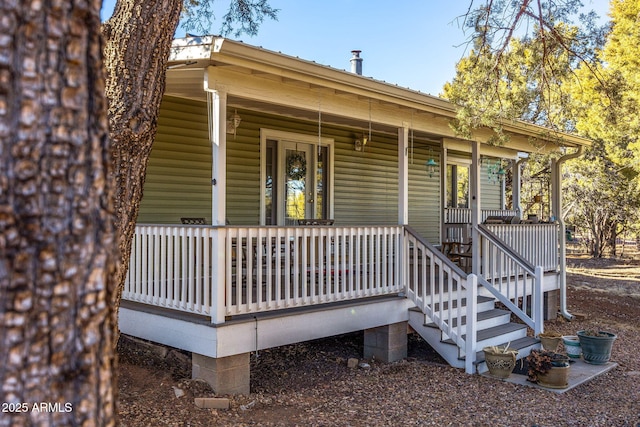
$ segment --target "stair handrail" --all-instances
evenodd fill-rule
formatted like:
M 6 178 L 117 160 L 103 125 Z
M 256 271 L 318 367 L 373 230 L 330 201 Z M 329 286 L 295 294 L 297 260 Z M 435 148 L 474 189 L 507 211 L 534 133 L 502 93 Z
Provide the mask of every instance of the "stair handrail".
M 475 369 L 477 320 L 477 276 L 473 274 L 467 274 L 441 252 L 410 227 L 405 225 L 404 242 L 403 248 L 405 260 L 403 264 L 405 269 L 403 275 L 405 282 L 406 296 L 465 353 L 465 372 L 472 375 Z M 436 279 L 435 272 L 436 266 L 441 273 L 438 277 L 438 284 L 443 291 L 445 286 L 444 277 L 446 273 L 448 292 L 436 292 Z M 454 283 L 465 291 L 459 292 L 454 292 L 453 287 Z M 474 301 L 463 310 L 463 300 Z M 427 256 L 429 260 L 429 267 L 427 275 L 426 264 Z M 448 315 L 443 315 L 446 301 Z M 457 310 L 452 309 L 454 300 L 457 305 Z M 422 261 L 422 268 L 418 269 L 419 262 Z M 466 317 L 466 322 L 463 326 L 463 317 Z M 438 295 L 437 301 L 433 296 Z M 419 260 L 418 253 L 422 254 Z
M 543 288 L 544 268 L 540 266 L 534 266 L 517 253 L 507 244 L 484 225 L 478 223 L 477 230 L 482 239 L 481 249 L 483 254 L 481 272 L 478 276 L 478 283 L 486 289 L 512 312 L 533 329 L 536 336 L 543 332 L 544 328 L 543 313 Z M 512 288 L 506 284 L 506 295 L 500 287 L 496 287 L 496 280 L 501 286 L 504 279 L 504 271 L 494 276 L 493 268 L 497 264 L 504 270 L 503 260 L 513 263 L 506 267 L 508 274 L 507 278 L 514 281 L 514 293 L 510 294 Z M 531 292 L 531 315 L 527 314 L 527 275 L 533 279 L 533 288 Z M 518 289 L 521 284 L 523 289 Z

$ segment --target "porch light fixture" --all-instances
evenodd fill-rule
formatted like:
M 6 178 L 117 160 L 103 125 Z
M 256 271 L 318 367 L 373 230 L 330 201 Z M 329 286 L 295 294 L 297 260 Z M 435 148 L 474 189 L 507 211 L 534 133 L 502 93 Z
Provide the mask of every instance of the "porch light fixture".
M 238 116 L 237 110 L 235 110 L 233 116 L 230 117 L 227 121 L 227 133 L 230 134 L 236 135 L 237 128 L 238 128 L 242 119 L 241 118 L 239 114 Z
M 365 136 L 364 136 L 360 139 L 356 139 L 354 143 L 354 150 L 360 152 L 364 151 L 364 149 L 369 140 L 369 138 Z
M 501 182 L 506 174 L 506 172 L 502 165 L 502 160 L 496 160 L 495 164 L 492 164 L 491 161 L 487 161 L 487 170 L 488 178 L 490 182 L 495 183 Z
M 431 157 L 425 164 L 427 172 L 429 176 L 429 178 L 432 178 L 435 171 L 435 169 L 438 165 L 436 161 Z

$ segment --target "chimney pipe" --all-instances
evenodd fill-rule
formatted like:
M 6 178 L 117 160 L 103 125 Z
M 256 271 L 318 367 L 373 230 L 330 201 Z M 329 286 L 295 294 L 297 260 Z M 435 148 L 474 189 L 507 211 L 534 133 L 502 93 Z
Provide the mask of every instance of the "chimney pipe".
M 359 56 L 361 52 L 361 50 L 352 50 L 351 52 L 353 56 L 350 60 L 351 64 L 351 72 L 354 73 L 358 75 L 362 75 L 362 63 L 363 59 Z

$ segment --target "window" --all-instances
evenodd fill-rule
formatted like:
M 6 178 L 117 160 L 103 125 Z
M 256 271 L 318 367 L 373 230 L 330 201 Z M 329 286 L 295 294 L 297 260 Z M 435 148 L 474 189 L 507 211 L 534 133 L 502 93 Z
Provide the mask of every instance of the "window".
M 446 199 L 447 207 L 452 208 L 469 208 L 469 185 L 470 171 L 468 165 L 454 164 L 447 164 L 447 180 Z

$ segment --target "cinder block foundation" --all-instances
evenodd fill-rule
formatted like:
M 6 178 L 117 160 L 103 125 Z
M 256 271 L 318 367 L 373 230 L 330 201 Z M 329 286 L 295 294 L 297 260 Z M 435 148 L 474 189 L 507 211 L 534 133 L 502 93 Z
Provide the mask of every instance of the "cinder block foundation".
M 386 363 L 401 360 L 407 357 L 407 322 L 401 322 L 370 329 L 364 330 L 364 358 L 368 359 L 373 358 Z
M 250 393 L 250 354 L 246 353 L 220 358 L 213 358 L 194 353 L 192 355 L 192 379 L 201 379 L 209 383 L 216 393 L 222 395 L 227 394 L 234 395 Z
M 560 290 L 552 290 L 554 291 L 545 292 L 543 299 L 543 312 L 544 320 L 554 320 L 557 318 L 557 314 L 559 310 L 559 304 Z

